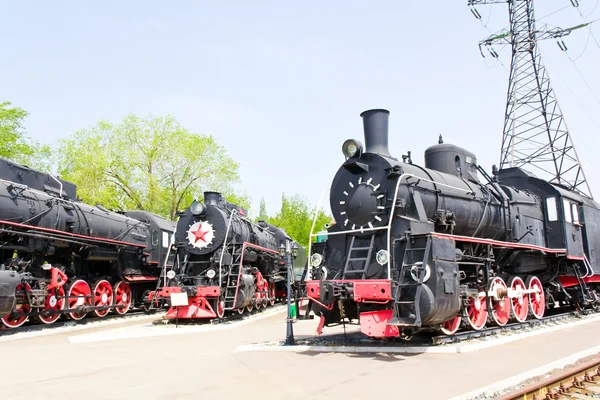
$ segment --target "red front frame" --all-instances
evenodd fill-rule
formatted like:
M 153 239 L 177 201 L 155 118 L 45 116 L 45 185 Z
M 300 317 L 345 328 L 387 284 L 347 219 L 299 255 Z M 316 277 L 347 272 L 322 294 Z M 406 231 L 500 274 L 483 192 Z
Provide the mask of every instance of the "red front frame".
M 221 293 L 219 286 L 209 286 L 207 287 L 195 287 L 196 291 L 195 296 L 189 297 L 187 306 L 170 307 L 166 314 L 166 319 L 204 319 L 217 318 L 216 312 L 210 302 L 216 298 L 218 299 Z M 183 291 L 182 287 L 164 287 L 157 292 L 157 298 L 170 298 L 171 293 L 180 293 Z
M 391 281 L 386 279 L 382 280 L 336 280 L 326 281 L 324 282 L 345 283 L 352 283 L 354 288 L 354 295 L 353 299 L 355 302 L 372 303 L 379 303 L 384 304 L 392 300 Z M 307 296 L 316 302 L 320 304 L 320 288 L 321 280 L 306 281 L 306 288 Z
M 340 284 L 345 283 L 351 283 L 354 289 L 353 297 L 353 301 L 359 303 L 384 304 L 389 303 L 392 299 L 391 280 L 340 280 L 326 281 Z M 384 309 L 382 310 L 363 312 L 359 315 L 360 328 L 362 332 L 370 337 L 398 337 L 400 332 L 398 327 L 386 325 L 392 318 L 392 309 Z M 308 297 L 313 301 L 329 310 L 333 309 L 333 304 L 326 306 L 320 302 L 320 287 L 321 281 L 306 281 L 306 292 Z M 320 335 L 324 322 L 324 318 L 322 316 L 318 331 Z

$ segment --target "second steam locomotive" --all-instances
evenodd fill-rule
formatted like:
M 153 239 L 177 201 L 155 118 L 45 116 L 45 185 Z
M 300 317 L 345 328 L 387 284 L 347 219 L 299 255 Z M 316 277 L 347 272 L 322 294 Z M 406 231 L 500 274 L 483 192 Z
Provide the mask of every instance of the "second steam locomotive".
M 157 306 L 167 303 L 170 307 L 166 315 L 166 319 L 203 319 L 222 318 L 226 312 L 240 314 L 273 305 L 277 299 L 285 297 L 287 270 L 285 247 L 291 247 L 293 262 L 292 271 L 302 271 L 306 262 L 305 250 L 290 238 L 282 229 L 262 221 L 255 223 L 246 218 L 247 210 L 228 202 L 219 192 L 204 192 L 204 202 L 194 201 L 180 216 L 175 232 L 176 267 L 166 273 L 161 281 L 161 288 L 149 295 L 147 301 Z M 290 280 L 296 288 L 295 274 L 290 274 Z
M 175 224 L 147 211 L 112 212 L 100 206 L 92 206 L 78 201 L 74 184 L 19 164 L 0 158 L 0 327 L 17 328 L 31 319 L 43 324 L 52 324 L 62 316 L 75 320 L 82 320 L 88 313 L 103 318 L 111 311 L 123 315 L 133 307 L 143 307 L 144 294 L 156 288 L 161 269 L 165 264 L 172 263 L 173 257 L 168 255 Z
M 362 114 L 366 148 L 358 140 L 347 140 L 342 146 L 346 160 L 338 171 L 331 185 L 330 204 L 336 224 L 328 228 L 326 242 L 313 245 L 313 254 L 309 251 L 311 277 L 306 282 L 307 295 L 312 301 L 312 310 L 321 317 L 320 331 L 324 325 L 358 319 L 363 333 L 372 337 L 409 336 L 421 330 L 440 330 L 446 334 L 453 334 L 461 328 L 480 330 L 488 324 L 502 326 L 513 320 L 522 322 L 529 318 L 542 318 L 547 308 L 569 304 L 597 307 L 600 276 L 598 261 L 600 229 L 600 206 L 591 199 L 564 187 L 538 178 L 520 168 L 493 169 L 492 177 L 478 166 L 475 154 L 442 141 L 425 150 L 425 167 L 413 164 L 409 154 L 400 161 L 388 151 L 388 128 L 389 112 L 385 110 L 369 110 Z

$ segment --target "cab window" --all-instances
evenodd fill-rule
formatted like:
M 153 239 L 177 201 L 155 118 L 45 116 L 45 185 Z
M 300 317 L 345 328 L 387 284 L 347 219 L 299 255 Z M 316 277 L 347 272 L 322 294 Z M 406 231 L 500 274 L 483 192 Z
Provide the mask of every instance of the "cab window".
M 557 210 L 556 198 L 554 197 L 550 197 L 546 199 L 546 204 L 548 221 L 557 221 L 558 217 Z
M 159 242 L 159 232 L 155 230 L 152 233 L 151 237 L 152 241 L 152 246 L 158 246 Z
M 572 203 L 574 204 L 571 204 L 573 220 L 574 225 L 575 224 L 580 224 L 580 222 L 578 212 L 578 206 L 576 203 Z
M 164 231 L 162 231 L 162 247 L 164 248 L 168 248 L 170 243 L 170 236 L 168 232 Z
M 572 223 L 571 204 L 567 199 L 563 199 L 564 210 L 565 216 L 565 221 L 568 223 Z

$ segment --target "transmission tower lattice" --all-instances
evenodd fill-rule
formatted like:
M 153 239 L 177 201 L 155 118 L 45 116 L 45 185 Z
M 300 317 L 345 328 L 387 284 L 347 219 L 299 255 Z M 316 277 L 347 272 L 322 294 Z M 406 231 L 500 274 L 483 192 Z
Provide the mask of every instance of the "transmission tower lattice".
M 480 42 L 479 46 L 482 53 L 484 48 L 494 57 L 499 57 L 493 45 L 500 44 L 509 44 L 512 49 L 512 56 L 501 151 L 500 168 L 515 167 L 529 167 L 530 172 L 553 183 L 557 183 L 588 197 L 593 197 L 569 134 L 567 126 L 552 88 L 537 45 L 538 40 L 549 39 L 557 39 L 559 47 L 565 52 L 566 46 L 560 38 L 569 34 L 578 27 L 568 29 L 554 28 L 549 30 L 545 24 L 539 31 L 535 26 L 533 0 L 468 0 L 468 4 L 476 18 L 481 19 L 481 15 L 474 6 L 482 4 L 508 3 L 511 28 Z

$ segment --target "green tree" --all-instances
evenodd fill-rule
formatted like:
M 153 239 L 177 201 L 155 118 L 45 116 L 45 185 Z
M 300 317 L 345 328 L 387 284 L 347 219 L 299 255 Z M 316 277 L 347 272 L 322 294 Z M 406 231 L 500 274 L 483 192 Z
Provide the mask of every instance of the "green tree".
M 61 141 L 59 145 L 59 170 L 61 177 L 77 184 L 79 196 L 87 203 L 100 203 L 109 208 L 147 210 L 174 220 L 177 211 L 184 209 L 195 199 L 201 199 L 205 190 L 215 190 L 224 193 L 235 193 L 232 186 L 239 181 L 238 165 L 216 141 L 212 136 L 193 134 L 170 115 L 165 116 L 141 118 L 135 115 L 127 115 L 118 125 L 103 120 L 89 129 L 80 130 L 70 137 Z
M 30 139 L 25 133 L 23 127 L 23 123 L 28 114 L 25 110 L 17 107 L 11 107 L 11 102 L 0 102 L 0 156 L 31 167 L 45 171 L 50 170 L 51 158 L 51 148 L 47 145 L 42 145 Z
M 268 215 L 266 209 L 266 203 L 264 199 L 265 198 L 261 198 L 260 204 L 260 208 L 259 213 L 258 220 L 262 220 L 267 221 L 268 219 Z
M 283 193 L 282 198 L 282 204 L 281 208 L 274 217 L 268 219 L 269 223 L 273 224 L 283 229 L 296 241 L 300 244 L 306 247 L 308 246 L 313 220 L 317 211 L 316 207 L 311 207 L 308 201 L 298 195 L 287 197 Z M 315 233 L 323 228 L 324 224 L 331 221 L 331 217 L 321 210 L 319 210 L 315 226 Z

